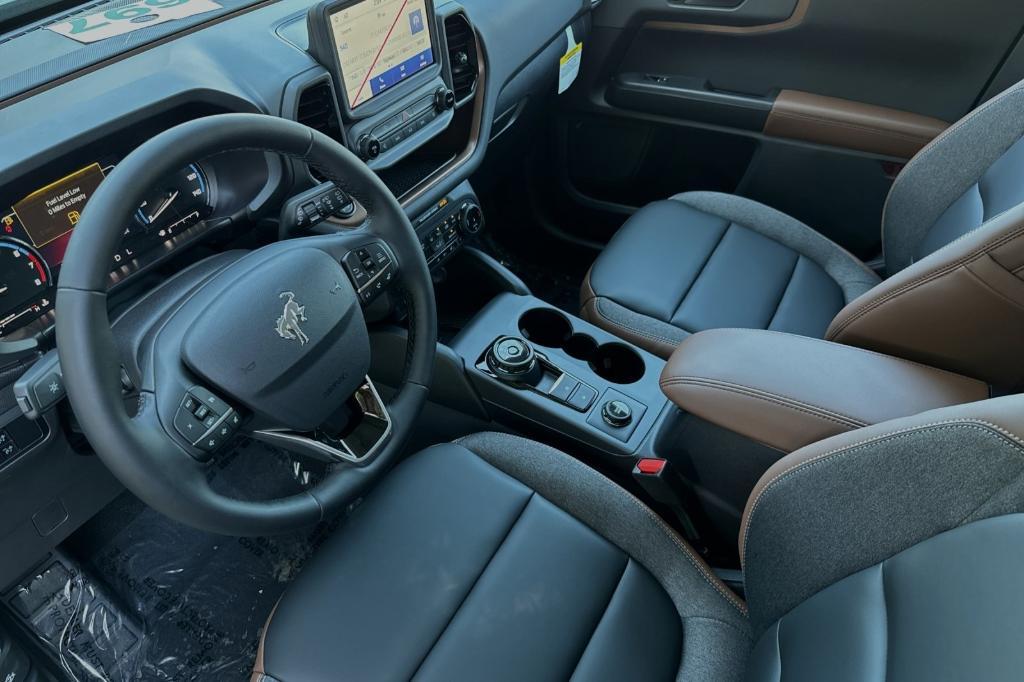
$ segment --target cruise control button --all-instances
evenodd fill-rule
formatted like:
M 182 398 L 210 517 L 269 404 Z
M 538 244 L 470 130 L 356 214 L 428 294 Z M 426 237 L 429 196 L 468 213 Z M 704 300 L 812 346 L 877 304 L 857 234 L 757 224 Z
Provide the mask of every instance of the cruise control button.
M 201 421 L 205 420 L 211 411 L 209 407 L 203 404 L 197 404 L 191 411 L 197 419 Z
M 186 395 L 186 396 L 181 406 L 184 410 L 194 414 L 200 406 L 199 402 L 196 398 L 191 395 Z
M 191 414 L 183 409 L 179 409 L 176 414 L 174 421 L 175 428 L 189 443 L 193 443 L 206 432 L 207 428 Z
M 188 391 L 202 403 L 210 408 L 214 412 L 219 415 L 225 414 L 231 409 L 229 405 L 205 388 L 197 386 Z

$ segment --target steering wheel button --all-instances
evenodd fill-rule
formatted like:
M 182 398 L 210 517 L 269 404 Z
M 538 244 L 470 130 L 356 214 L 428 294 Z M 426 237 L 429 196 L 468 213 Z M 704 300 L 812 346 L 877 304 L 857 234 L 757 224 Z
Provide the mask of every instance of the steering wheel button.
M 202 404 L 198 404 L 193 407 L 190 411 L 194 414 L 197 419 L 201 421 L 205 420 L 210 413 L 210 408 Z
M 190 389 L 190 394 L 196 398 L 200 402 L 208 407 L 215 413 L 219 415 L 227 413 L 230 408 L 230 406 L 211 392 L 203 387 L 196 386 Z
M 175 428 L 179 434 L 192 444 L 208 430 L 204 425 L 191 414 L 183 409 L 179 409 L 175 417 L 174 422 Z
M 190 395 L 186 395 L 182 403 L 182 408 L 188 412 L 194 414 L 200 406 L 199 401 L 194 397 Z

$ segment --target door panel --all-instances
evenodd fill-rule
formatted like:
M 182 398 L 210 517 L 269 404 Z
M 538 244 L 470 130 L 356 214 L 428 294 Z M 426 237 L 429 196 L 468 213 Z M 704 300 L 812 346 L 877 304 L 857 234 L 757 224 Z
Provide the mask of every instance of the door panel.
M 971 3 L 927 0 L 715 0 L 605 0 L 594 13 L 580 80 L 560 101 L 560 150 L 568 167 L 566 195 L 592 211 L 611 201 L 622 211 L 677 192 L 700 189 L 735 192 L 785 210 L 866 259 L 878 255 L 881 208 L 898 165 L 951 122 L 968 112 L 993 83 L 1007 80 L 1006 72 L 995 75 L 1014 52 L 1024 20 L 1024 4 L 1005 0 L 977 0 Z M 568 228 L 593 241 L 608 235 L 588 233 L 587 223 Z

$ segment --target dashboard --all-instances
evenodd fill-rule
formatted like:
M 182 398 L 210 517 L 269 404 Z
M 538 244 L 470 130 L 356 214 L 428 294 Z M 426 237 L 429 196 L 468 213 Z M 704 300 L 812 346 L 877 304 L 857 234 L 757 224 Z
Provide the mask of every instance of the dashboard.
M 53 335 L 55 289 L 71 234 L 91 195 L 119 161 L 144 141 L 180 122 L 223 112 L 263 113 L 297 120 L 330 136 L 360 156 L 393 191 L 415 227 L 431 268 L 440 268 L 483 223 L 469 178 L 481 165 L 488 148 L 526 101 L 550 98 L 556 93 L 559 58 L 566 50 L 566 27 L 582 40 L 592 0 L 328 0 L 260 0 L 246 5 L 224 0 L 225 11 L 170 33 L 174 21 L 119 36 L 116 50 L 101 42 L 85 45 L 50 30 L 0 38 L 0 82 L 18 54 L 40 60 L 35 75 L 50 75 L 47 84 L 11 94 L 0 88 L 0 444 L 9 436 L 18 448 L 0 447 L 0 494 L 6 505 L 0 520 L 0 547 L 18 551 L 0 551 L 0 587 L 10 582 L 122 491 L 120 486 L 75 433 L 69 412 L 57 402 L 30 420 L 14 399 L 14 382 L 43 371 L 47 387 L 60 387 Z M 122 245 L 110 266 L 111 318 L 191 264 L 229 250 L 257 248 L 275 239 L 343 227 L 334 193 L 315 170 L 279 156 L 241 149 L 188 163 L 147 190 L 145 201 L 124 221 Z M 42 516 L 64 519 L 44 534 L 36 524 Z M 71 75 L 52 70 L 88 64 Z

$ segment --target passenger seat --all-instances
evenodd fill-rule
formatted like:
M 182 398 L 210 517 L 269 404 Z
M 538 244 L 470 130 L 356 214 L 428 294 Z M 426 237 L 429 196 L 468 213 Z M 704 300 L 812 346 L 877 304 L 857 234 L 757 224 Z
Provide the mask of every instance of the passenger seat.
M 882 237 L 887 280 L 883 281 L 856 257 L 798 220 L 752 200 L 720 193 L 690 192 L 643 207 L 624 224 L 591 268 L 582 286 L 582 317 L 665 358 L 691 333 L 714 328 L 733 327 L 777 330 L 856 345 L 950 369 L 1002 386 L 1024 383 L 1024 355 L 1018 351 L 1024 327 L 1024 83 L 1018 83 L 950 127 L 911 160 L 892 186 L 882 218 Z

